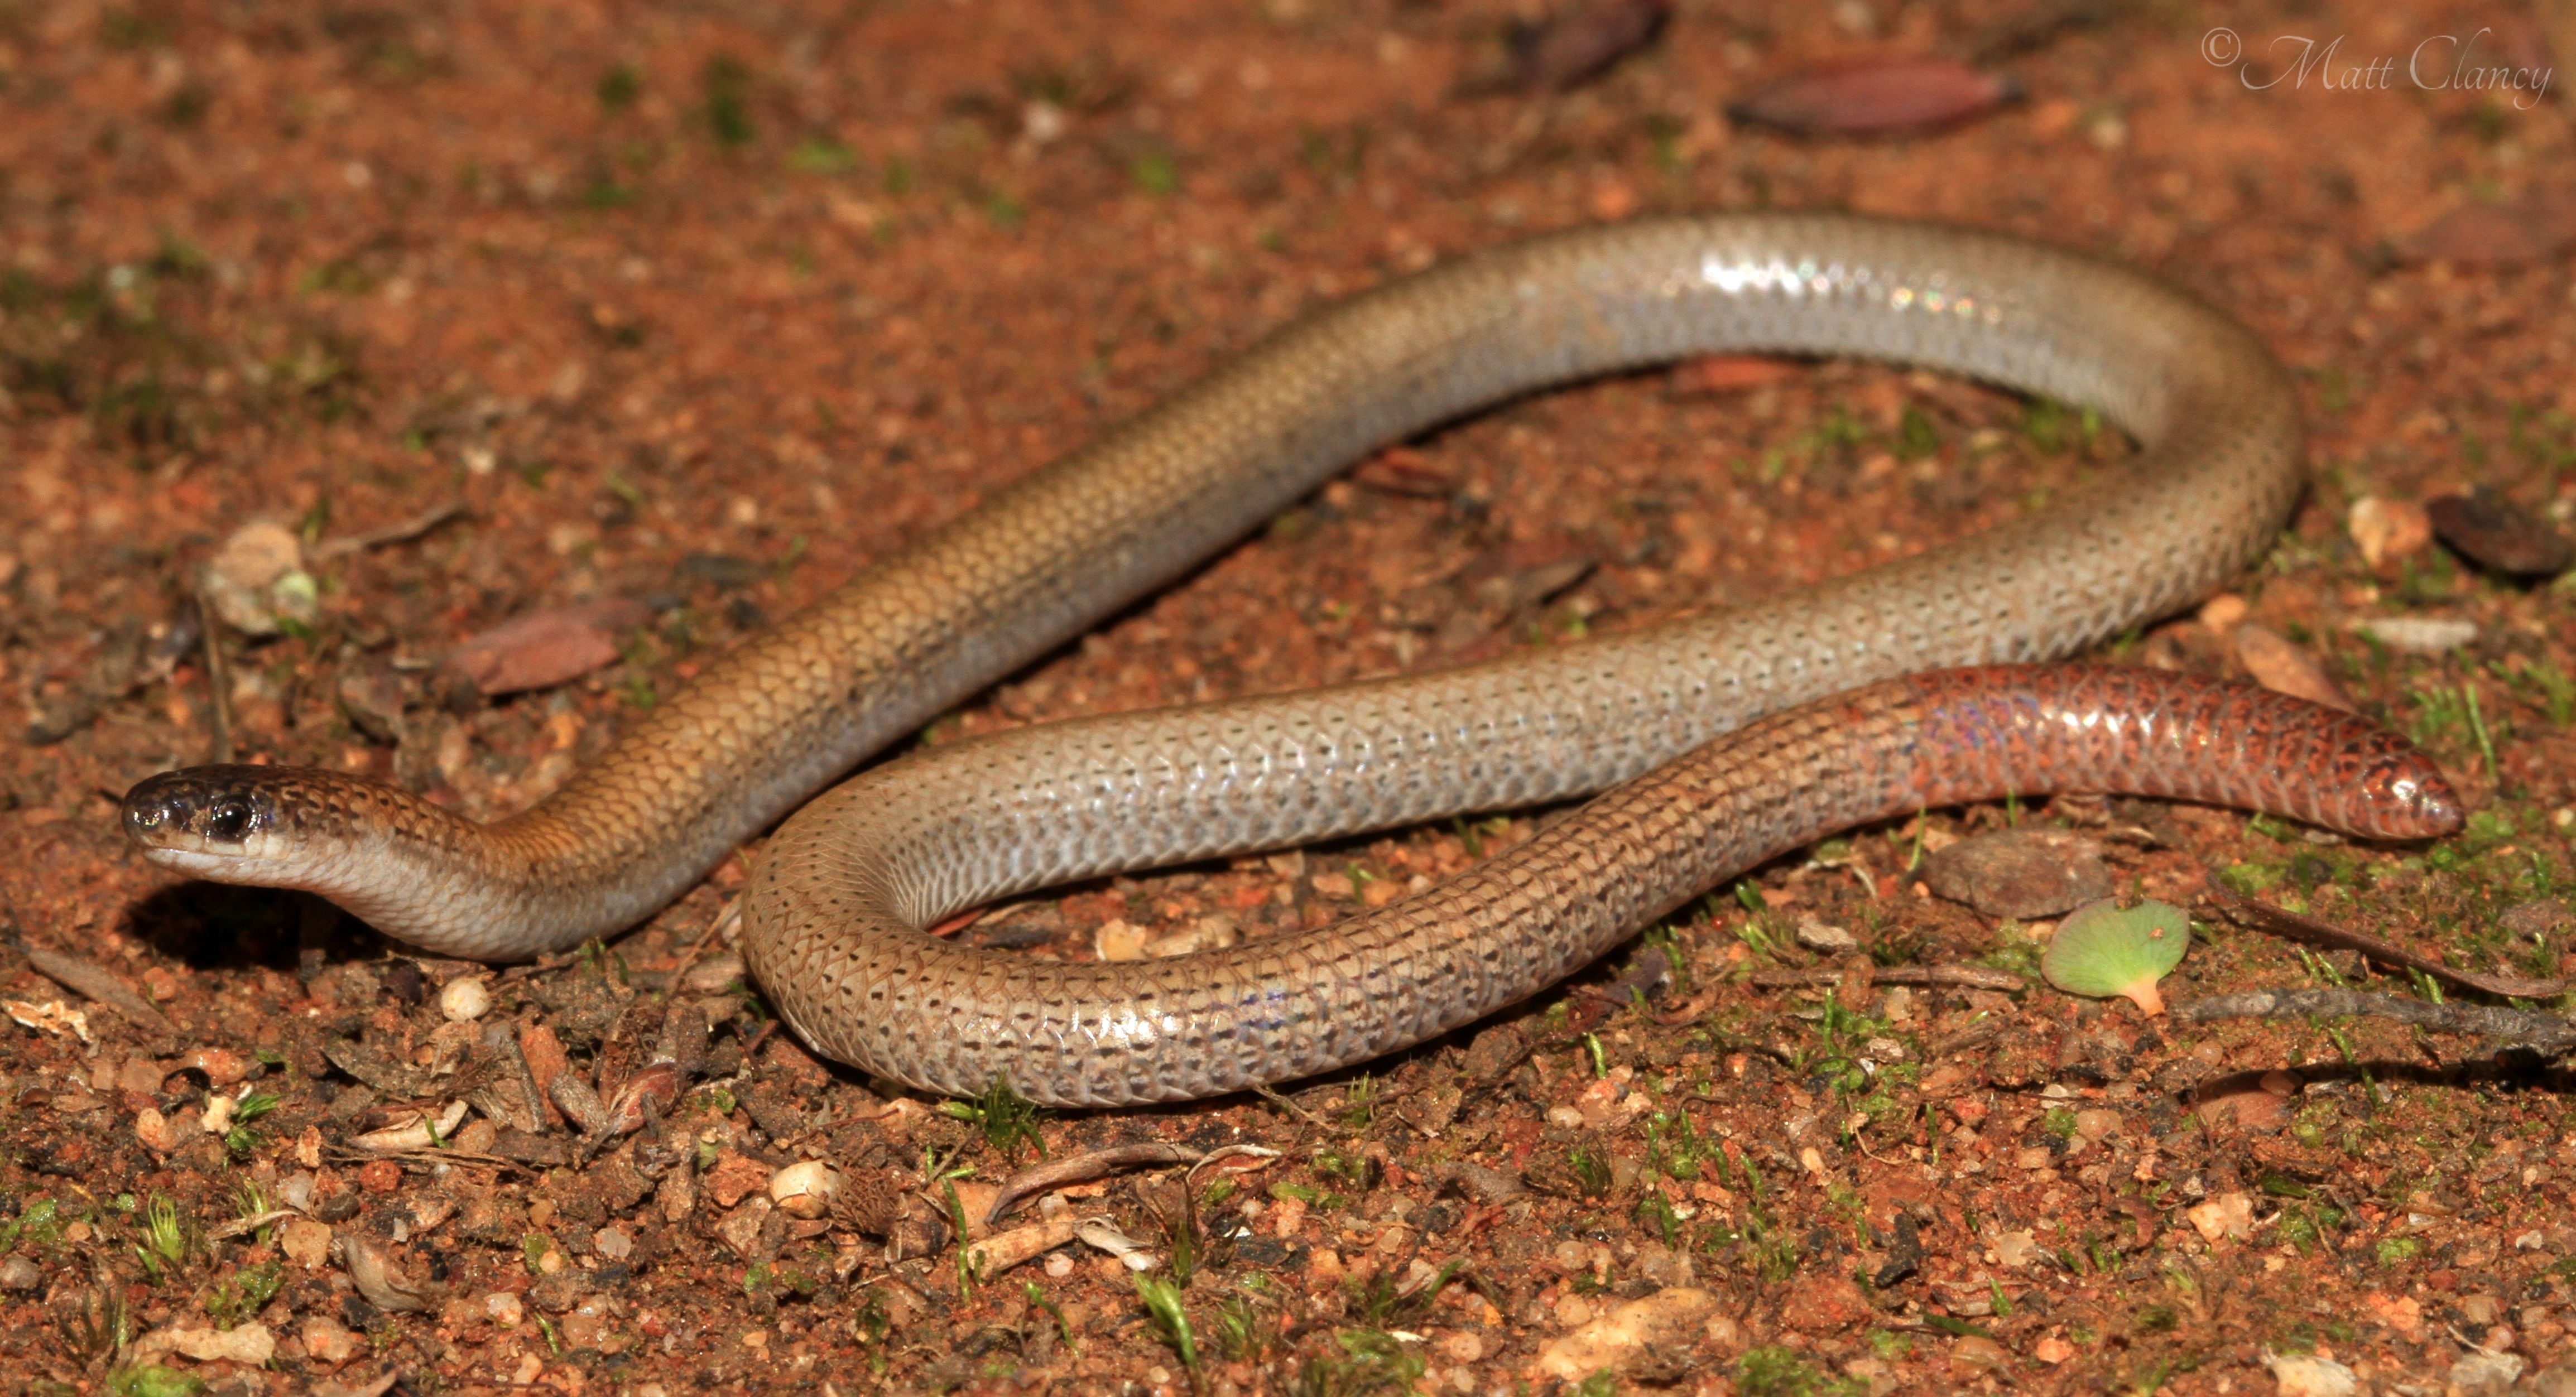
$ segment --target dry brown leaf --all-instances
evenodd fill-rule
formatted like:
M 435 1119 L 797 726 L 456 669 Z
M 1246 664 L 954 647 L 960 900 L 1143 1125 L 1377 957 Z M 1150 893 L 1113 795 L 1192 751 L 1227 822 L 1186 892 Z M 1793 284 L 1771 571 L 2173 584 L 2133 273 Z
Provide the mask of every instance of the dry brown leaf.
M 2249 622 L 2238 625 L 2233 635 L 2239 659 L 2255 680 L 2268 689 L 2349 712 L 2357 711 L 2353 702 L 2307 651 L 2265 626 Z
M 1938 128 L 1976 116 L 2022 95 L 2012 78 L 1942 58 L 1885 58 L 1813 67 L 1767 84 L 1729 109 L 1731 116 L 1799 134 L 1824 135 L 1894 134 Z
M 1516 85 L 1535 91 L 1566 89 L 1602 72 L 1624 57 L 1652 43 L 1670 16 L 1671 0 L 1583 0 L 1534 26 L 1523 27 L 1513 34 L 1510 44 Z
M 2395 242 L 2397 253 L 2408 261 L 2444 261 L 2468 267 L 2503 267 L 2549 260 L 2562 255 L 2576 240 L 2576 201 L 2559 195 L 2535 193 L 2495 203 L 2470 203 L 2453 209 Z
M 639 600 L 612 598 L 588 603 L 542 610 L 516 617 L 459 645 L 446 657 L 446 668 L 472 682 L 483 695 L 494 696 L 562 684 L 618 660 L 618 635 L 651 619 L 651 609 Z

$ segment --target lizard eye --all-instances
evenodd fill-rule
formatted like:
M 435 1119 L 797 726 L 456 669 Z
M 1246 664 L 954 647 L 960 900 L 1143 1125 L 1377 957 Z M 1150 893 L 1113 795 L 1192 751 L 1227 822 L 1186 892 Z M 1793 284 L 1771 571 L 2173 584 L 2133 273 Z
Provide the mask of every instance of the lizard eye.
M 254 812 L 249 802 L 238 797 L 227 797 L 218 801 L 209 809 L 206 819 L 206 830 L 211 837 L 227 840 L 237 840 L 247 833 L 254 820 Z

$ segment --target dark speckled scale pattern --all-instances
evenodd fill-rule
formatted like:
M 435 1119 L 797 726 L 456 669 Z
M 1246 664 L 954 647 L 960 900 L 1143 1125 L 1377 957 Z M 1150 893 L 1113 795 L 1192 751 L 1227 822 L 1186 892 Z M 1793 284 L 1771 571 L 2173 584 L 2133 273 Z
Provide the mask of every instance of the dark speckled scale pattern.
M 1095 783 L 1049 781 L 1047 746 L 1020 733 L 881 768 L 835 791 L 827 814 L 791 823 L 760 866 L 758 948 L 805 947 L 791 980 L 774 964 L 763 969 L 790 1021 L 831 1055 L 927 1090 L 971 1096 L 999 1077 L 1040 1103 L 1096 1106 L 1194 1098 L 1344 1067 L 1408 1046 L 1540 992 L 1713 884 L 1840 829 L 1934 805 L 2069 790 L 2165 796 L 2269 810 L 2365 837 L 2418 838 L 2448 831 L 2459 817 L 2436 769 L 2402 740 L 2349 715 L 2251 687 L 2149 670 L 2000 666 L 1912 675 L 1766 717 L 1608 792 L 1569 819 L 1417 896 L 1328 927 L 1170 960 L 1068 965 L 930 940 L 917 928 L 961 906 L 1098 867 L 1032 867 L 1011 855 L 1042 846 L 1138 847 L 1198 803 L 1193 787 L 1228 787 L 1234 771 L 1211 751 L 1170 750 L 1181 779 L 1128 799 L 1103 799 Z
M 2239 325 L 2153 279 L 2059 249 L 1968 231 L 1833 215 L 1759 214 L 1654 219 L 1554 234 L 1484 252 L 1351 299 L 1275 334 L 1155 408 L 985 501 L 724 657 L 538 807 L 462 837 L 439 815 L 306 830 L 315 857 L 180 863 L 207 877 L 317 889 L 394 936 L 449 955 L 519 958 L 618 931 L 667 902 L 733 848 L 886 744 L 1242 535 L 1371 447 L 1548 384 L 1713 350 L 1848 354 L 1926 365 L 2101 409 L 2143 446 L 2121 477 L 1962 543 L 1747 607 L 1460 669 L 1295 695 L 1058 726 L 1052 755 L 985 798 L 1034 812 L 1076 791 L 1107 820 L 1069 832 L 1030 812 L 999 847 L 926 849 L 906 895 L 935 903 L 962 886 L 1011 885 L 1586 794 L 1633 776 L 1760 715 L 1900 673 L 2065 655 L 2188 602 L 2258 558 L 2284 520 L 2300 484 L 2296 404 L 2285 374 Z M 747 913 L 750 961 L 794 1022 L 827 1048 L 862 1031 L 832 1019 L 854 951 L 813 909 L 842 891 L 761 875 Z M 788 847 L 849 806 L 827 799 L 781 831 Z M 1157 1006 L 1205 994 L 1175 968 Z M 1215 762 L 1220 779 L 1183 780 L 1192 762 Z

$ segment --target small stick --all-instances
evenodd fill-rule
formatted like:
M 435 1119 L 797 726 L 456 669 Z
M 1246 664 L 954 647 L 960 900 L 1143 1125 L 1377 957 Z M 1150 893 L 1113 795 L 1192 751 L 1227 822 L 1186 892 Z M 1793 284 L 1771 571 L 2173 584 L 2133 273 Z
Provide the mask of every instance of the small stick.
M 1330 1131 L 1331 1127 L 1305 1108 L 1292 1101 L 1268 1084 L 1256 1084 L 1250 1089 L 1265 1101 L 1298 1117 L 1315 1129 Z
M 322 542 L 311 551 L 315 563 L 325 562 L 388 544 L 407 541 L 421 536 L 450 520 L 467 514 L 467 503 L 455 498 L 413 517 L 388 526 Z
M 200 620 L 210 693 L 211 763 L 220 765 L 233 763 L 235 757 L 229 664 L 223 650 L 221 621 L 202 583 L 195 594 Z
M 1099 1178 L 1121 1168 L 1194 1163 L 1203 1158 L 1200 1152 L 1159 1141 L 1108 1147 L 1058 1159 L 1022 1171 L 1005 1182 L 988 1208 L 983 1224 L 989 1227 L 999 1221 L 1015 1204 L 1036 1193 L 1052 1187 Z
M 2007 972 L 1974 966 L 1944 965 L 1936 966 L 1900 966 L 1877 969 L 1874 982 L 1883 985 L 1978 988 L 2013 993 L 2026 989 L 2024 980 Z M 1840 985 L 1845 973 L 1838 968 L 1818 968 L 1812 969 L 1759 971 L 1748 977 L 1748 983 L 1763 988 Z
M 675 987 L 722 933 L 739 923 L 743 899 L 738 893 L 721 908 L 698 939 L 681 959 L 671 975 L 670 983 Z
M 178 1028 L 150 1003 L 101 966 L 89 960 L 21 942 L 20 950 L 39 973 L 109 1008 L 138 1027 L 162 1036 L 175 1036 Z
M 2576 1047 L 2576 1022 L 2556 1014 L 2458 1002 L 2433 1003 L 2411 997 L 2337 989 L 2308 989 L 2254 992 L 2208 997 L 2174 1009 L 2177 1020 L 2200 1022 L 2229 1018 L 2287 1019 L 2313 1017 L 2366 1017 L 2387 1019 L 2432 1030 L 2499 1040 L 2506 1046 L 2523 1046 L 2556 1055 Z
M 2504 998 L 2549 999 L 2567 991 L 2565 979 L 2529 979 L 2464 971 L 2369 934 L 2293 914 L 2285 910 L 2232 892 L 2213 883 L 2207 890 L 2207 897 L 2240 923 L 2288 939 L 2330 949 L 2350 949 L 2383 963 L 2409 969 Z

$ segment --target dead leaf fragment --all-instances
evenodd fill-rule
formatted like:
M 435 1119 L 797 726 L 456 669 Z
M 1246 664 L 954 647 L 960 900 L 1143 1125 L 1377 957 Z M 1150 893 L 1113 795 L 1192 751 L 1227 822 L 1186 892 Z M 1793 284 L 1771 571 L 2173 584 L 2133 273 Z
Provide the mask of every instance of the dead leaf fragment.
M 2536 193 L 2502 201 L 2465 204 L 2439 216 L 2417 230 L 2394 241 L 2397 254 L 2407 261 L 2445 261 L 2466 267 L 2504 267 L 2554 259 L 2576 244 L 2576 200 L 2553 194 Z
M 1433 499 L 1446 498 L 1456 493 L 1462 483 L 1455 474 L 1434 465 L 1418 450 L 1400 446 L 1387 449 L 1361 463 L 1351 473 L 1352 483 L 1385 493 L 1414 498 Z
M 1517 27 L 1510 36 L 1511 85 L 1534 91 L 1568 89 L 1608 69 L 1622 58 L 1650 44 L 1661 31 L 1671 14 L 1671 0 L 1581 0 L 1538 24 Z
M 25 1027 L 57 1036 L 73 1033 L 83 1044 L 94 1041 L 87 1024 L 85 1012 L 71 1008 L 63 1001 L 50 1001 L 43 1003 L 15 1000 L 0 1000 L 0 1009 L 5 1009 L 14 1021 Z
M 387 1249 L 360 1232 L 351 1231 L 340 1235 L 342 1255 L 352 1281 L 369 1303 L 387 1312 L 414 1312 L 431 1310 L 445 1289 L 433 1282 L 416 1281 L 401 1274 Z
M 2259 623 L 2246 622 L 2236 627 L 2233 634 L 2238 656 L 2250 675 L 2265 688 L 2348 712 L 2357 711 L 2352 701 L 2306 650 Z
M 145 999 L 104 968 L 86 959 L 30 945 L 22 948 L 32 966 L 47 977 L 110 1008 L 139 1027 L 160 1035 L 176 1035 L 175 1026 Z M 84 1042 L 89 1041 L 84 1020 L 80 1030 Z
M 423 1111 L 414 1111 L 410 1121 L 357 1136 L 351 1143 L 360 1148 L 381 1152 L 389 1152 L 431 1148 L 450 1137 L 463 1122 L 468 1108 L 464 1101 L 451 1102 L 436 1118 Z
M 1938 128 L 1974 117 L 2021 96 L 2020 87 L 2010 77 L 1941 58 L 1886 58 L 1813 67 L 1774 81 L 1729 108 L 1730 116 L 1802 135 L 1882 135 Z
M 1960 841 L 1930 856 L 1921 873 L 1932 892 L 1990 915 L 2027 920 L 2054 916 L 2112 893 L 2112 880 L 2100 846 L 2089 838 L 2062 830 L 2031 828 L 1995 832 Z
M 612 598 L 543 610 L 513 618 L 457 646 L 445 659 L 447 669 L 473 683 L 487 697 L 563 684 L 618 660 L 617 637 L 651 618 L 651 609 L 639 600 Z
M 256 1369 L 267 1365 L 275 1355 L 276 1341 L 272 1332 L 259 1322 L 244 1323 L 227 1330 L 218 1329 L 201 1319 L 175 1321 L 138 1339 L 128 1361 L 133 1366 L 153 1365 L 174 1354 L 199 1362 L 228 1361 Z
M 2446 545 L 2488 570 L 2524 576 L 2551 576 L 2566 570 L 2576 559 L 2576 551 L 2564 536 L 2507 499 L 2482 487 L 2468 493 L 2441 496 L 2425 506 L 2433 530 Z

